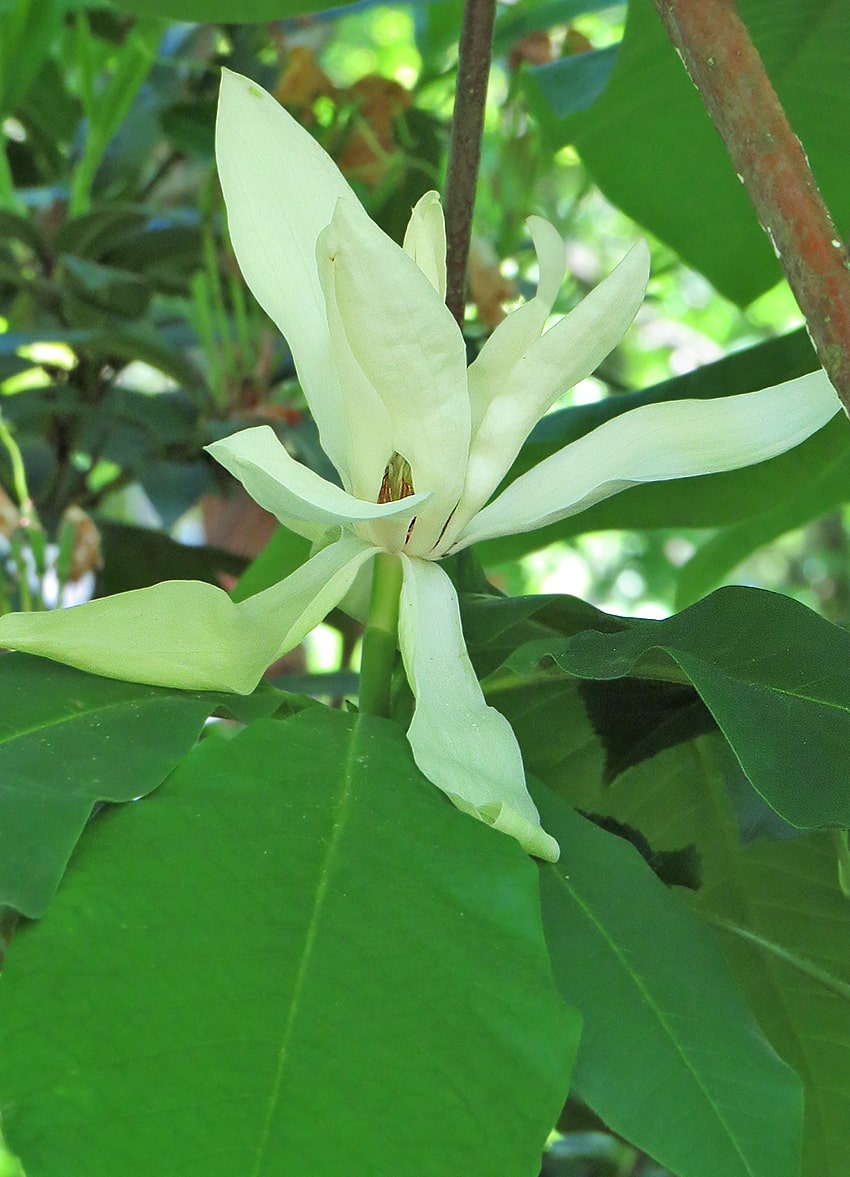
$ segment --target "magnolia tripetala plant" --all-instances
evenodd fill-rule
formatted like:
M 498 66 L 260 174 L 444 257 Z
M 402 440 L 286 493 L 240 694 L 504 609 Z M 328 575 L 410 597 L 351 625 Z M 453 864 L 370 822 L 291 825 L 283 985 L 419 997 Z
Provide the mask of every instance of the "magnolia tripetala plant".
M 533 855 L 556 860 L 558 845 L 543 830 L 526 786 L 519 748 L 507 720 L 486 704 L 467 655 L 454 588 L 439 561 L 478 541 L 549 525 L 635 483 L 716 472 L 762 461 L 799 443 L 831 418 L 840 404 L 823 371 L 764 391 L 724 398 L 651 404 L 622 414 L 562 449 L 492 497 L 535 423 L 565 391 L 590 374 L 621 339 L 642 301 L 648 276 L 648 250 L 639 242 L 612 273 L 569 314 L 545 330 L 565 272 L 565 246 L 554 227 L 536 216 L 528 221 L 540 269 L 537 293 L 496 328 L 469 369 L 461 332 L 445 304 L 445 228 L 437 193 L 428 193 L 416 204 L 401 248 L 373 223 L 330 158 L 269 94 L 247 78 L 225 71 L 218 114 L 217 159 L 233 245 L 246 282 L 286 337 L 324 449 L 339 473 L 340 487 L 295 461 L 268 426 L 246 429 L 207 448 L 261 506 L 316 545 L 313 556 L 288 578 L 239 604 L 208 583 L 168 582 L 53 613 L 12 614 L 0 619 L 0 644 L 59 660 L 98 674 L 179 688 L 251 692 L 269 664 L 293 647 L 345 597 L 364 566 L 374 566 L 373 621 L 396 635 L 416 706 L 407 736 L 419 769 L 461 809 L 514 836 Z

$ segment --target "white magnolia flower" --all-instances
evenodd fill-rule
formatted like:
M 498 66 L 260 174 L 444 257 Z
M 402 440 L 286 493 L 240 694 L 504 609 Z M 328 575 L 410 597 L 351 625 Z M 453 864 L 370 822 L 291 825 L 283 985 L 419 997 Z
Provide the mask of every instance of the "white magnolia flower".
M 402 249 L 372 223 L 335 165 L 308 134 L 259 85 L 230 72 L 224 75 L 217 130 L 217 158 L 233 244 L 246 281 L 287 339 L 325 450 L 340 474 L 341 488 L 293 460 L 268 427 L 250 428 L 208 448 L 281 523 L 323 545 L 311 559 L 284 581 L 237 605 L 213 585 L 174 581 L 55 613 L 0 618 L 0 644 L 58 659 L 92 672 L 160 685 L 251 692 L 269 663 L 297 644 L 347 594 L 360 570 L 379 552 L 396 553 L 403 567 L 398 643 L 416 704 L 408 738 L 420 769 L 462 809 L 515 837 L 531 853 L 554 861 L 558 853 L 527 792 L 518 744 L 507 721 L 485 702 L 466 653 L 455 590 L 438 561 L 480 540 L 536 528 L 569 516 L 631 484 L 721 471 L 763 460 L 797 444 L 828 421 L 840 406 L 823 372 L 762 392 L 727 398 L 652 404 L 618 416 L 549 458 L 490 500 L 533 426 L 560 395 L 593 371 L 627 331 L 645 292 L 649 253 L 642 242 L 573 312 L 543 332 L 565 272 L 565 246 L 554 228 L 537 216 L 528 220 L 541 272 L 536 296 L 502 322 L 467 371 L 462 335 L 445 305 L 445 229 L 437 194 L 429 192 L 414 208 Z

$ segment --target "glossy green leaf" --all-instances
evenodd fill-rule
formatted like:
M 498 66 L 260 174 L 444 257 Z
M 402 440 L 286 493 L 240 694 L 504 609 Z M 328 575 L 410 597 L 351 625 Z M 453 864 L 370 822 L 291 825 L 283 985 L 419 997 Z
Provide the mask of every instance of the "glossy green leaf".
M 850 825 L 850 792 L 847 787 L 847 750 L 850 745 L 850 633 L 831 624 L 789 598 L 756 589 L 725 588 L 666 621 L 639 621 L 620 634 L 583 633 L 568 641 L 562 653 L 552 655 L 559 668 L 588 679 L 615 679 L 632 674 L 652 679 L 690 679 L 714 717 L 753 786 L 786 821 L 803 828 Z
M 744 305 L 774 285 L 781 277 L 779 264 L 720 139 L 665 32 L 652 0 L 629 0 L 625 37 L 609 82 L 600 99 L 587 111 L 575 117 L 573 140 L 599 186 L 611 201 L 675 249 L 729 298 Z M 840 227 L 850 219 L 850 159 L 843 147 L 850 135 L 850 110 L 845 100 L 850 60 L 850 5 L 847 0 L 740 0 L 738 7 L 796 133 L 800 137 L 827 204 Z
M 460 596 L 463 629 L 468 650 L 480 677 L 491 673 L 506 662 L 517 648 L 529 642 L 549 637 L 571 636 L 589 628 L 605 632 L 616 632 L 630 625 L 629 620 L 607 615 L 581 599 L 564 595 L 546 594 L 510 598 L 478 593 L 464 593 Z
M 389 723 L 317 708 L 283 723 L 259 722 L 231 741 L 206 741 L 175 773 L 154 799 L 107 813 L 92 826 L 46 919 L 14 940 L 4 975 L 0 1035 L 0 1094 L 8 1143 L 32 1173 L 58 1177 L 119 1173 L 124 1177 L 150 1177 L 152 1158 L 161 1177 L 279 1177 L 502 1175 L 536 1177 L 541 1149 L 566 1093 L 579 1024 L 557 996 L 542 934 L 537 868 L 513 841 L 457 812 L 415 769 L 403 733 Z M 62 961 L 62 986 L 55 984 L 55 961 Z
M 536 798 L 547 827 L 555 831 L 562 848 L 562 861 L 541 871 L 544 922 L 556 980 L 565 999 L 583 1011 L 584 1032 L 574 1079 L 576 1091 L 610 1126 L 682 1177 L 798 1177 L 803 1095 L 798 1077 L 778 1058 L 760 1032 L 708 930 L 688 910 L 682 899 L 659 882 L 629 843 L 587 822 L 545 789 Z
M 7 905 L 35 918 L 45 912 L 78 839 L 95 806 L 101 801 L 127 801 L 154 790 L 194 745 L 208 716 L 228 698 L 213 694 L 170 691 L 91 676 L 43 659 L 5 652 L 0 655 L 0 906 Z M 270 689 L 259 713 L 273 711 L 282 698 Z
M 759 839 L 742 848 L 738 830 L 740 818 L 754 817 L 752 803 L 741 805 L 730 755 L 716 736 L 668 751 L 651 763 L 632 769 L 597 799 L 598 807 L 641 829 L 656 849 L 672 849 L 696 841 L 702 862 L 704 886 L 692 899 L 702 915 L 717 926 L 720 942 L 761 1025 L 777 1051 L 799 1073 L 805 1084 L 805 1118 L 802 1177 L 844 1177 L 850 1169 L 850 1077 L 846 1063 L 850 1042 L 850 903 L 840 890 L 832 834 Z M 733 812 L 730 789 L 735 793 L 739 818 Z M 769 828 L 761 821 L 762 834 Z

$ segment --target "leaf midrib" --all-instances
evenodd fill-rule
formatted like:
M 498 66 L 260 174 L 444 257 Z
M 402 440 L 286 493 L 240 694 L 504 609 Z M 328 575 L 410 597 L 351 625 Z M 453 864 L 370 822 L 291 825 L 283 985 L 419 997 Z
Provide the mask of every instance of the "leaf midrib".
M 639 974 L 628 963 L 624 954 L 589 907 L 569 884 L 567 879 L 553 865 L 552 869 L 561 884 L 590 922 L 619 963 L 624 973 L 633 983 L 662 1028 L 666 1036 L 675 1049 L 696 1086 L 701 1091 L 744 1166 L 745 1172 L 757 1177 L 746 1156 L 741 1149 L 735 1134 L 691 1062 L 689 1057 L 673 1033 L 663 1012 L 654 1000 Z
M 334 812 L 334 818 L 325 854 L 319 870 L 310 920 L 306 933 L 284 1025 L 276 1070 L 268 1100 L 266 1114 L 257 1146 L 256 1160 L 249 1177 L 259 1177 L 264 1160 L 289 1054 L 290 1043 L 299 1011 L 299 1003 L 311 962 L 327 893 L 348 813 L 352 787 L 353 764 L 357 747 L 356 735 L 350 742 Z

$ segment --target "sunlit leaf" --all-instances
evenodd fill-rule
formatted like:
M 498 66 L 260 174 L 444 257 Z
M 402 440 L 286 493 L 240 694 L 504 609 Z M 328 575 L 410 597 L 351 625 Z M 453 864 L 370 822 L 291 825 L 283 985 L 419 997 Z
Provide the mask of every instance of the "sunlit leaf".
M 541 1149 L 565 1097 L 579 1023 L 555 993 L 540 920 L 537 868 L 513 840 L 461 815 L 415 770 L 403 733 L 389 723 L 318 709 L 282 723 L 260 722 L 232 741 L 207 741 L 180 767 L 154 799 L 106 813 L 89 830 L 47 918 L 13 941 L 3 979 L 3 1017 L 0 1026 L 0 1099 L 8 1142 L 30 1172 L 150 1177 L 152 1157 L 159 1173 L 189 1176 L 350 1177 L 351 1173 L 537 1177 Z

